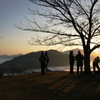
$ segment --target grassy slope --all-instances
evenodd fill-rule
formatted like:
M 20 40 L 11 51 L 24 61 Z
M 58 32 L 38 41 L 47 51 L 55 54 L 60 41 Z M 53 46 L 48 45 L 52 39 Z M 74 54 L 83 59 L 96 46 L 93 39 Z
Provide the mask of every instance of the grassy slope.
M 93 73 L 88 75 L 82 74 L 76 75 L 78 74 L 70 75 L 69 72 L 49 72 L 45 75 L 44 76 L 37 72 L 38 73 L 29 74 L 21 76 L 11 77 L 1 77 L 0 80 L 0 100 L 100 100 L 100 74 L 95 74 Z

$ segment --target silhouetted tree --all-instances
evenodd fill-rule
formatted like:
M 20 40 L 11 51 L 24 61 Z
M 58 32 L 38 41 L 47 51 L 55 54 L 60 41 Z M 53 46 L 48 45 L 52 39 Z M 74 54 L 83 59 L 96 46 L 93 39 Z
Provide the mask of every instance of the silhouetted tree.
M 32 38 L 32 42 L 30 42 L 31 44 L 52 45 L 61 44 L 67 46 L 79 45 L 83 46 L 84 55 L 85 59 L 84 60 L 85 68 L 85 72 L 89 73 L 91 71 L 90 68 L 90 55 L 96 48 L 100 47 L 100 40 L 99 42 L 100 34 L 100 1 L 98 0 L 28 0 L 31 1 L 33 3 L 33 7 L 35 5 L 39 6 L 38 9 L 29 9 L 30 13 L 34 14 L 32 15 L 34 16 L 38 16 L 42 18 L 44 23 L 40 24 L 40 21 L 38 24 L 38 21 L 26 19 L 30 22 L 29 23 L 28 25 L 24 25 L 18 26 L 17 27 L 23 30 L 30 31 L 46 33 L 49 35 L 47 36 L 42 39 L 38 37 L 37 39 Z M 91 45 L 92 44 L 94 45 Z

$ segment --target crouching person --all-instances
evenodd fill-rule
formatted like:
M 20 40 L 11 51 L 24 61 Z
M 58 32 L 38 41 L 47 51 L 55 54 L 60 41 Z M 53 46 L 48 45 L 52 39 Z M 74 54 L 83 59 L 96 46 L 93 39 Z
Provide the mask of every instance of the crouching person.
M 96 57 L 93 62 L 93 71 L 96 72 L 96 67 L 98 70 L 99 71 L 100 71 L 98 63 L 100 62 L 100 61 L 99 57 Z

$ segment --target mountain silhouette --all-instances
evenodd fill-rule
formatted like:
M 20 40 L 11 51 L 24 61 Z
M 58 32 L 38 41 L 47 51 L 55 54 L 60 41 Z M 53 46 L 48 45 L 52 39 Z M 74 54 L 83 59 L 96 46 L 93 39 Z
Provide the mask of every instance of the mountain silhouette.
M 17 55 L 10 55 L 12 56 L 8 55 L 0 55 L 0 58 L 3 59 L 12 59 L 18 56 L 21 56 L 23 54 L 19 54 Z
M 1 68 L 5 68 L 7 71 L 7 69 L 12 70 L 13 69 L 14 70 L 18 70 L 18 68 L 21 70 L 36 69 L 40 68 L 39 56 L 41 55 L 41 51 L 37 51 L 39 52 L 33 52 L 23 55 L 18 56 L 14 58 L 11 60 L 5 62 L 1 64 L 0 65 Z M 69 63 L 68 58 L 68 54 L 62 54 L 62 53 L 55 50 L 51 50 L 47 51 L 48 53 L 49 59 L 50 57 L 49 67 L 62 66 L 67 66 L 69 64 L 68 61 Z
M 83 54 L 84 54 L 82 49 L 76 48 L 77 49 L 73 49 L 62 52 L 65 54 L 69 54 L 71 50 L 72 52 L 73 50 L 73 54 L 76 55 L 78 52 L 79 51 Z
M 20 55 L 16 57 L 11 60 L 9 60 L 1 64 L 0 63 L 0 68 L 3 69 L 4 72 L 22 72 L 26 70 L 33 69 L 39 69 L 40 67 L 39 56 L 41 55 L 41 51 L 37 51 L 39 52 L 32 52 L 24 55 Z M 69 52 L 72 50 L 70 50 L 63 52 L 59 52 L 56 50 L 48 50 L 47 53 L 48 51 L 48 55 L 50 59 L 50 61 L 48 67 L 64 66 L 69 66 Z M 72 49 L 73 53 L 74 51 L 74 56 L 76 55 L 78 51 L 82 51 L 81 52 L 83 55 L 83 50 L 81 49 Z M 91 62 L 92 62 L 94 58 L 99 54 L 96 53 L 92 53 L 91 56 L 91 60 L 90 58 Z

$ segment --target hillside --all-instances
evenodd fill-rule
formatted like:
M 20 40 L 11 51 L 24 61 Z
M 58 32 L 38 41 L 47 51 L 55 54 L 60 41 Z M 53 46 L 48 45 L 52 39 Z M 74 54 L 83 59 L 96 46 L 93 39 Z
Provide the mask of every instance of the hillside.
M 23 55 L 18 56 L 14 58 L 11 60 L 5 62 L 1 64 L 0 63 L 0 68 L 1 68 L 3 72 L 10 73 L 22 73 L 27 70 L 32 69 L 38 69 L 40 68 L 40 64 L 39 59 L 38 61 L 40 54 L 41 56 L 41 51 L 37 52 L 33 52 Z M 68 58 L 70 50 L 63 52 L 59 52 L 55 50 L 49 50 L 48 53 L 50 60 L 49 65 L 48 67 L 63 66 L 68 66 L 69 64 L 69 58 Z M 93 52 L 91 55 L 91 60 L 90 58 L 91 62 L 92 62 L 95 57 L 99 55 L 99 53 L 97 53 Z M 82 50 L 77 48 L 78 49 L 75 49 L 71 50 L 74 52 L 74 57 L 77 53 L 79 49 L 83 55 L 83 51 Z
M 62 52 L 65 54 L 69 54 L 71 50 L 72 52 L 73 50 L 73 54 L 76 55 L 78 52 L 79 51 L 83 54 L 84 54 L 82 49 L 76 48 L 77 49 L 73 49 Z
M 100 100 L 100 74 L 93 74 L 95 73 L 89 74 L 81 74 L 77 75 L 77 74 L 70 75 L 69 72 L 49 72 L 44 76 L 37 72 L 37 73 L 22 75 L 23 76 L 9 77 L 0 77 L 0 100 Z
M 19 54 L 15 55 L 0 55 L 0 64 L 6 61 L 10 60 L 14 58 L 22 55 L 23 54 Z
M 8 59 L 12 59 L 18 56 L 21 56 L 23 54 L 19 54 L 17 55 L 10 55 L 12 56 L 8 55 L 0 55 L 0 58 Z
M 23 72 L 22 71 L 29 69 L 36 69 L 40 68 L 40 64 L 39 59 L 38 61 L 40 54 L 41 56 L 41 51 L 37 52 L 32 52 L 25 55 L 23 55 L 16 57 L 13 59 L 9 61 L 3 62 L 5 63 L 0 64 L 1 68 L 3 68 L 4 71 L 8 72 L 12 72 L 13 69 L 13 73 L 15 71 Z M 55 50 L 49 50 L 48 53 L 50 60 L 49 65 L 50 67 L 61 66 L 67 66 L 68 64 L 68 54 L 62 54 L 62 53 Z

